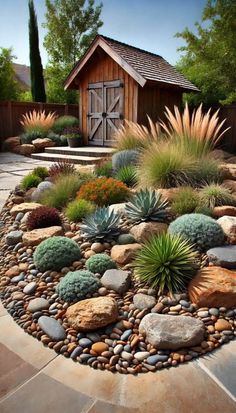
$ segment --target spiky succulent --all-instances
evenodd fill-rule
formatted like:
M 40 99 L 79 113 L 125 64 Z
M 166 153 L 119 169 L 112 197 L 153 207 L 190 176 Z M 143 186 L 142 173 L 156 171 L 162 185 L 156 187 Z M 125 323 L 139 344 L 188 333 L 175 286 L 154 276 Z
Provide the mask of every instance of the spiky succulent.
M 137 171 L 135 166 L 133 165 L 128 165 L 126 166 L 125 166 L 120 169 L 119 170 L 116 175 L 116 178 L 124 183 L 129 187 L 134 187 L 137 182 Z
M 196 254 L 193 245 L 178 235 L 162 234 L 147 241 L 137 253 L 136 258 L 133 264 L 136 276 L 143 282 L 145 282 L 153 288 L 158 288 L 160 295 L 163 291 L 178 292 L 183 291 L 187 283 L 196 274 Z
M 128 219 L 133 222 L 138 223 L 138 222 L 151 221 L 164 222 L 168 219 L 168 215 L 167 208 L 168 204 L 167 200 L 163 199 L 160 192 L 153 190 L 144 189 L 146 190 L 141 190 L 134 195 L 130 202 L 126 204 L 125 209 L 125 213 Z
M 120 220 L 120 216 L 113 211 L 114 210 L 110 211 L 108 207 L 101 207 L 96 209 L 94 213 L 88 216 L 84 219 L 80 228 L 83 233 L 85 239 L 92 239 L 96 240 L 109 239 L 113 238 L 119 235 L 119 231 L 118 227 Z

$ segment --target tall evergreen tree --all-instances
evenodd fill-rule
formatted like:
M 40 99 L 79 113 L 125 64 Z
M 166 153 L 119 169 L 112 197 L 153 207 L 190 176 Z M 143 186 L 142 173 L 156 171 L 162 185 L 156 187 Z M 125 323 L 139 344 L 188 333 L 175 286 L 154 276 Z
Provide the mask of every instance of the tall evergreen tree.
M 29 0 L 28 4 L 29 10 L 29 37 L 30 59 L 31 86 L 31 90 L 33 101 L 38 102 L 46 102 L 46 97 L 44 81 L 43 72 L 39 47 L 39 41 L 38 30 L 37 17 L 35 11 L 33 0 Z

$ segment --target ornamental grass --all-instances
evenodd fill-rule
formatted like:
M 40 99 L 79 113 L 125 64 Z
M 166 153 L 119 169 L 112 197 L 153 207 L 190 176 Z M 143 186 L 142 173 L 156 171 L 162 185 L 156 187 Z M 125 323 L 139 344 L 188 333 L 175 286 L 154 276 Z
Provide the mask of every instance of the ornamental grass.
M 50 112 L 47 114 L 43 111 L 39 111 L 33 110 L 32 112 L 28 112 L 22 116 L 22 120 L 20 122 L 26 132 L 35 131 L 35 130 L 44 132 L 45 133 L 49 131 L 52 127 L 55 121 L 56 117 L 55 111 L 54 113 Z

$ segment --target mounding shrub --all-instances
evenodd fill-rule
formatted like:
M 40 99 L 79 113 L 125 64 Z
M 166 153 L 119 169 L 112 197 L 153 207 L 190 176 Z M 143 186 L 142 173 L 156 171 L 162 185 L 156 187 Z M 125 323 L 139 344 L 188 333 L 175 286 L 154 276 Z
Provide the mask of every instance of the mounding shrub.
M 199 192 L 200 204 L 205 207 L 213 209 L 214 207 L 226 205 L 235 205 L 235 199 L 228 188 L 226 188 L 218 184 L 214 183 L 213 184 L 207 185 L 201 188 Z
M 209 156 L 205 157 L 204 157 L 197 161 L 197 166 L 194 174 L 193 181 L 193 185 L 196 187 L 200 187 L 206 184 L 217 183 L 218 183 L 222 182 L 223 178 L 222 172 L 219 168 L 217 161 L 214 160 Z
M 40 182 L 42 181 L 40 177 L 32 173 L 31 173 L 27 175 L 22 179 L 21 184 L 20 184 L 22 188 L 27 190 L 28 189 L 32 188 L 37 187 Z
M 111 257 L 106 254 L 99 253 L 90 257 L 86 262 L 86 265 L 85 265 L 88 270 L 95 273 L 97 272 L 101 274 L 102 274 L 107 270 L 111 269 L 116 268 L 116 264 L 115 263 L 111 258 Z
M 54 186 L 50 189 L 42 193 L 42 195 L 40 198 L 40 202 L 45 205 L 56 208 L 60 210 L 64 208 L 70 201 L 74 200 L 77 192 L 83 184 L 88 178 L 86 174 L 82 175 L 77 173 L 76 174 L 70 175 L 60 176 L 55 182 Z
M 112 162 L 109 160 L 105 160 L 107 161 L 102 161 L 95 166 L 95 171 L 94 171 L 96 176 L 99 177 L 103 176 L 108 178 L 111 177 L 112 177 L 113 170 L 112 169 Z
M 37 166 L 39 167 L 34 168 L 32 172 L 33 174 L 37 176 L 43 180 L 47 177 L 48 177 L 48 170 L 47 168 L 42 166 Z
M 136 150 L 132 149 L 129 150 L 125 150 L 115 153 L 112 157 L 112 167 L 115 172 L 117 172 L 122 168 L 131 165 L 136 165 L 140 156 L 140 152 Z
M 27 219 L 26 224 L 28 229 L 31 230 L 39 228 L 46 228 L 52 226 L 61 226 L 62 222 L 59 213 L 57 209 L 45 206 L 41 206 L 30 212 Z
M 32 141 L 39 138 L 41 139 L 46 137 L 47 135 L 47 133 L 43 131 L 35 129 L 33 130 L 31 130 L 20 135 L 21 144 L 32 144 Z
M 116 179 L 124 183 L 129 187 L 134 187 L 137 183 L 137 168 L 133 165 L 128 165 L 119 169 L 119 170 L 116 174 Z
M 213 210 L 210 208 L 199 205 L 195 208 L 195 211 L 193 212 L 197 213 L 212 217 L 213 217 Z
M 204 251 L 214 247 L 221 246 L 224 242 L 224 234 L 222 229 L 218 223 L 212 218 L 208 216 L 202 214 L 196 213 L 188 214 L 179 217 L 171 223 L 168 229 L 169 233 L 174 235 L 178 234 L 187 239 L 199 249 L 199 250 Z
M 167 207 L 168 203 L 162 196 L 158 191 L 146 189 L 141 191 L 137 192 L 125 206 L 125 214 L 130 221 L 137 223 L 147 221 L 152 221 L 163 222 L 167 221 L 168 217 Z
M 100 282 L 97 278 L 92 272 L 85 270 L 78 270 L 80 271 L 68 272 L 62 279 L 57 286 L 56 290 L 60 298 L 61 299 L 67 302 L 71 302 L 78 301 L 84 299 L 88 296 L 90 296 L 97 291 L 100 286 Z
M 52 131 L 50 131 L 47 136 L 47 138 L 51 139 L 55 144 L 57 146 L 65 146 L 69 145 L 67 143 L 67 138 L 63 139 L 63 136 L 59 136 L 61 135 L 55 133 Z
M 50 179 L 54 182 L 62 175 L 71 175 L 76 173 L 76 170 L 75 165 L 65 160 L 61 161 L 59 161 L 55 163 L 49 168 L 48 172 Z
M 158 288 L 159 295 L 166 291 L 171 293 L 183 291 L 189 280 L 192 279 L 196 272 L 196 266 L 195 261 L 196 257 L 196 253 L 193 246 L 185 239 L 178 235 L 162 234 L 163 235 L 156 236 L 147 241 L 137 253 L 135 261 L 133 263 L 135 275 L 143 282 L 145 282 L 153 288 Z
M 89 201 L 82 199 L 76 199 L 68 204 L 65 210 L 65 214 L 66 216 L 70 221 L 77 222 L 81 221 L 82 219 L 93 212 L 95 208 L 95 205 Z
M 60 271 L 63 267 L 67 267 L 71 265 L 74 261 L 78 261 L 81 257 L 80 248 L 74 240 L 61 236 L 54 236 L 43 241 L 38 245 L 34 253 L 34 261 L 36 268 L 43 272 L 48 270 L 55 271 Z
M 119 245 L 124 245 L 131 244 L 136 242 L 135 239 L 132 234 L 128 233 L 127 234 L 123 234 L 119 235 L 118 239 L 117 240 L 117 241 Z
M 190 213 L 194 212 L 196 207 L 198 206 L 199 200 L 198 193 L 193 188 L 189 187 L 184 187 L 179 190 L 177 194 L 176 194 L 171 206 L 171 210 L 174 214 L 181 215 Z
M 170 188 L 182 185 L 191 185 L 197 165 L 195 159 L 189 155 L 187 155 L 183 152 L 175 145 L 163 142 L 161 145 L 154 144 L 145 152 L 140 160 L 139 173 L 139 180 L 142 186 L 158 188 Z
M 108 207 L 104 207 L 100 208 L 97 208 L 94 213 L 88 216 L 82 221 L 82 225 L 80 227 L 85 239 L 98 240 L 109 240 L 119 235 L 119 228 L 118 228 L 120 220 L 120 216 L 113 211 L 109 211 Z
M 64 115 L 66 116 L 62 116 L 56 119 L 52 128 L 53 132 L 60 135 L 62 134 L 64 129 L 70 127 L 75 127 L 79 125 L 79 119 L 76 117 L 69 115 Z
M 77 195 L 79 199 L 80 198 L 85 199 L 94 203 L 99 206 L 108 205 L 117 203 L 122 202 L 126 200 L 129 194 L 129 190 L 127 186 L 121 182 L 112 178 L 100 177 L 102 178 L 97 178 L 90 181 L 82 185 Z

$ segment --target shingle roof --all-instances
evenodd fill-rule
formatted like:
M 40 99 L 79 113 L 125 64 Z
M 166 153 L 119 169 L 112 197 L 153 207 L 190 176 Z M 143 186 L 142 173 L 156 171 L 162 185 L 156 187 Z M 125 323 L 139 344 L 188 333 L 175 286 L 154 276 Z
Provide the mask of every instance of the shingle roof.
M 191 90 L 198 91 L 198 88 L 195 86 L 182 75 L 171 65 L 162 57 L 153 53 L 137 48 L 126 44 L 112 39 L 105 36 L 99 36 L 104 39 L 109 46 L 117 53 L 144 78 L 151 81 L 163 82 L 179 86 L 183 88 Z

